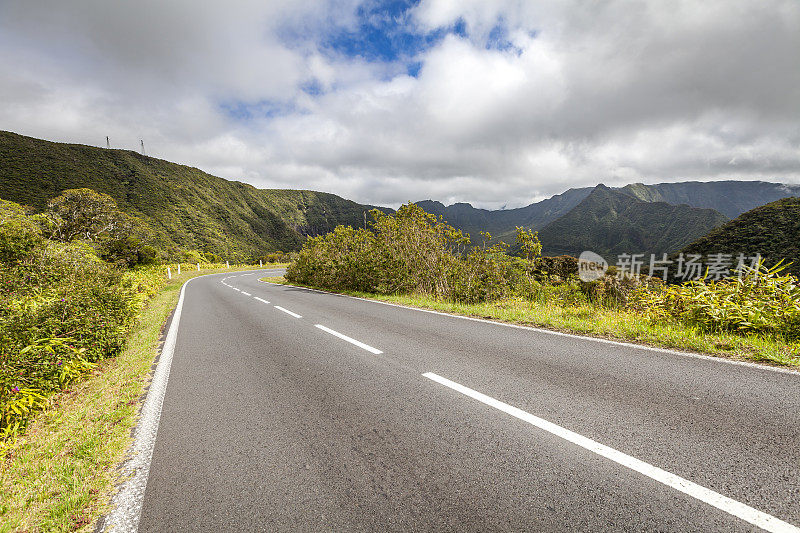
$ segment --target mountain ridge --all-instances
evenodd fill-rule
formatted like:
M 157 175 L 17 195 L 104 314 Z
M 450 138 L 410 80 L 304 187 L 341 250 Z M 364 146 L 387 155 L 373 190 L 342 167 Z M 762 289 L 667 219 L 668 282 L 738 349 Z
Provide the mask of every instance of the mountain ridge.
M 447 206 L 438 201 L 424 200 L 416 203 L 428 212 L 442 216 L 452 225 L 477 238 L 477 231 L 487 231 L 493 234 L 497 239 L 505 240 L 510 237 L 512 241 L 516 226 L 538 229 L 561 216 L 580 203 L 592 191 L 592 186 L 582 188 L 571 188 L 560 194 L 523 207 L 503 210 L 490 210 L 475 208 L 469 203 L 461 202 Z
M 792 185 L 773 182 L 753 181 L 722 180 L 709 182 L 694 181 L 661 183 L 648 185 L 640 183 L 627 184 L 619 190 L 644 201 L 655 202 L 661 201 L 674 205 L 686 204 L 694 207 L 714 209 L 732 219 L 750 210 L 782 198 L 800 195 L 800 185 Z
M 639 183 L 628 184 L 622 187 L 606 187 L 641 201 L 652 203 L 662 202 L 672 205 L 686 205 L 690 207 L 716 210 L 729 219 L 734 218 L 751 209 L 782 198 L 800 194 L 800 186 L 772 182 L 724 180 L 709 182 L 692 181 L 659 183 L 650 185 Z M 515 209 L 493 210 L 480 209 L 463 202 L 446 206 L 439 201 L 425 200 L 416 203 L 427 210 L 441 216 L 455 227 L 470 234 L 474 238 L 478 236 L 478 231 L 489 231 L 496 240 L 501 240 L 513 245 L 516 225 L 540 231 L 548 224 L 565 215 L 587 197 L 595 187 L 571 188 L 559 195 Z
M 146 156 L 133 151 L 47 141 L 0 131 L 0 197 L 42 210 L 47 201 L 66 189 L 86 187 L 112 196 L 122 210 L 142 218 L 153 227 L 160 245 L 173 253 L 192 249 L 242 259 L 272 251 L 298 250 L 307 236 L 326 233 L 339 224 L 364 226 L 367 211 L 375 206 L 359 204 L 330 193 L 285 189 L 258 189 L 248 184 L 219 178 L 192 167 Z M 752 204 L 800 193 L 800 186 L 758 181 L 725 181 L 711 182 L 677 182 L 650 185 L 635 183 L 616 188 L 604 186 L 575 188 L 520 208 L 497 210 L 479 209 L 464 201 L 447 206 L 431 199 L 417 202 L 426 211 L 442 216 L 447 222 L 471 235 L 478 243 L 480 230 L 491 232 L 494 241 L 513 243 L 517 225 L 541 231 L 546 253 L 579 253 L 578 244 L 609 255 L 623 245 L 652 246 L 653 250 L 629 250 L 625 252 L 673 251 L 674 246 L 684 246 L 727 219 L 726 213 L 736 213 Z M 672 227 L 651 219 L 655 212 L 673 221 Z M 726 212 L 703 213 L 691 209 L 710 209 L 713 204 Z M 647 236 L 647 232 L 667 231 L 667 237 Z M 696 225 L 675 222 L 675 217 L 686 217 Z M 587 225 L 594 226 L 594 238 L 587 240 Z M 598 195 L 572 215 L 592 194 Z M 561 228 L 562 236 L 555 235 L 553 228 Z M 681 227 L 684 236 L 670 228 Z M 583 227 L 576 221 L 586 219 Z
M 214 253 L 235 260 L 245 260 L 276 250 L 286 251 L 299 249 L 306 236 L 328 232 L 338 224 L 363 225 L 364 212 L 374 207 L 356 203 L 330 193 L 281 189 L 257 189 L 251 185 L 214 176 L 196 168 L 142 155 L 136 152 L 46 141 L 9 132 L 0 132 L 0 197 L 41 210 L 49 199 L 68 189 L 85 187 L 112 196 L 123 211 L 141 218 L 155 231 L 159 246 L 172 254 L 191 249 Z
M 600 183 L 580 204 L 539 231 L 544 255 L 577 255 L 586 250 L 596 252 L 614 264 L 618 254 L 658 254 L 675 252 L 728 220 L 726 216 L 712 209 L 697 208 L 686 205 L 674 205 L 663 202 L 646 202 Z

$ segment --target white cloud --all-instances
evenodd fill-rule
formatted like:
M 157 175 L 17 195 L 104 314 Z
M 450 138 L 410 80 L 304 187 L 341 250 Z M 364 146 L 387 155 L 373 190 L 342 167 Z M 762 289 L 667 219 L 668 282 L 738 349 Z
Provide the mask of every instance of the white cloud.
M 800 41 L 800 5 L 794 0 L 678 2 L 627 2 L 424 0 L 401 22 L 419 31 L 445 31 L 463 22 L 464 34 L 451 33 L 415 57 L 422 64 L 417 77 L 408 76 L 404 65 L 324 50 L 320 38 L 336 28 L 357 31 L 357 1 L 275 2 L 240 1 L 215 4 L 190 2 L 20 1 L 0 1 L 0 128 L 49 139 L 100 145 L 109 134 L 114 145 L 134 149 L 143 137 L 149 153 L 262 187 L 313 188 L 369 203 L 393 204 L 429 197 L 444 201 L 467 201 L 485 207 L 517 206 L 571 187 L 606 183 L 737 178 L 800 182 L 800 71 L 796 65 Z M 499 28 L 507 47 L 492 41 Z

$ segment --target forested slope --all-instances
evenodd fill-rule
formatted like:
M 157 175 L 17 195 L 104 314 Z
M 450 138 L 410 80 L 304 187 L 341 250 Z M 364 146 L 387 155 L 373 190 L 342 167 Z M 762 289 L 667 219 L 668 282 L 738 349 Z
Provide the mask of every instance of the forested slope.
M 41 210 L 49 200 L 67 189 L 88 188 L 112 196 L 123 211 L 141 218 L 156 232 L 160 246 L 168 250 L 195 249 L 233 259 L 247 259 L 270 251 L 298 249 L 307 235 L 326 233 L 339 224 L 363 225 L 365 211 L 371 208 L 328 193 L 296 190 L 260 190 L 250 185 L 213 176 L 195 168 L 141 155 L 135 152 L 45 141 L 0 131 L 0 197 Z

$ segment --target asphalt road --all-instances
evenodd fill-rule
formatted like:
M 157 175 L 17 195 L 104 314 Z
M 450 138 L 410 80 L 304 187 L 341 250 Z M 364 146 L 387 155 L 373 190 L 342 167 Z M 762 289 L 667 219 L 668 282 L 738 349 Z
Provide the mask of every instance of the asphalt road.
M 760 531 L 741 515 L 779 531 L 800 525 L 800 375 L 612 343 L 469 320 L 257 281 L 263 272 L 200 277 L 188 284 L 143 503 L 139 531 L 608 531 Z

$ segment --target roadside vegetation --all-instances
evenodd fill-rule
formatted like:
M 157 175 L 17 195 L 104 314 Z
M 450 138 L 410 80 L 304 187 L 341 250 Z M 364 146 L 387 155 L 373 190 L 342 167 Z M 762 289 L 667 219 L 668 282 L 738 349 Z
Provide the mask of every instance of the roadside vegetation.
M 159 265 L 159 252 L 149 243 L 150 231 L 144 223 L 118 210 L 111 197 L 86 189 L 68 190 L 50 201 L 42 213 L 33 213 L 18 204 L 0 200 L 0 376 L 0 449 L 23 431 L 31 418 L 48 405 L 53 392 L 66 390 L 78 379 L 95 369 L 102 360 L 119 355 L 125 346 L 128 335 L 147 302 L 164 287 L 168 265 Z M 200 268 L 224 268 L 227 264 L 207 262 L 201 254 L 189 251 L 193 263 L 171 264 L 170 272 L 196 272 Z M 270 254 L 263 259 L 286 259 L 282 254 Z
M 666 286 L 661 280 L 644 276 L 618 275 L 614 266 L 597 281 L 583 282 L 578 278 L 577 259 L 570 257 L 540 257 L 541 249 L 537 234 L 518 228 L 516 249 L 521 257 L 508 255 L 504 246 L 471 245 L 468 237 L 411 203 L 392 214 L 373 211 L 374 222 L 367 228 L 338 227 L 328 235 L 309 239 L 287 270 L 286 280 L 301 285 L 374 298 L 410 305 L 560 330 L 791 366 L 800 366 L 800 289 L 797 278 L 783 273 L 783 267 L 746 269 L 740 277 L 717 281 L 705 280 Z M 484 243 L 492 237 L 483 233 Z
M 160 264 L 161 252 L 152 246 L 148 226 L 118 210 L 110 197 L 85 189 L 67 191 L 49 202 L 45 210 L 38 213 L 14 203 L 0 200 L 0 426 L 0 531 L 58 531 L 89 530 L 102 512 L 114 485 L 114 470 L 125 454 L 138 413 L 138 408 L 157 350 L 161 331 L 176 302 L 182 282 L 215 269 L 222 271 L 254 268 L 208 262 L 206 255 L 190 251 L 183 256 L 193 262 Z M 277 251 L 253 260 L 266 266 L 289 257 Z
M 98 518 L 105 513 L 117 480 L 117 466 L 123 460 L 131 442 L 131 431 L 138 419 L 139 406 L 149 380 L 153 363 L 161 340 L 163 327 L 176 305 L 182 284 L 189 279 L 209 272 L 184 268 L 181 275 L 168 280 L 161 274 L 160 288 L 143 309 L 127 337 L 126 345 L 117 356 L 99 360 L 89 372 L 48 396 L 48 406 L 29 420 L 25 431 L 3 444 L 0 483 L 0 532 L 23 531 L 93 531 Z M 253 269 L 252 265 L 227 268 L 223 263 L 219 271 Z

